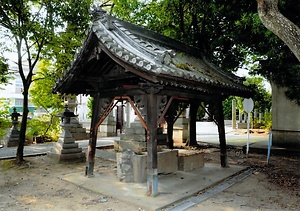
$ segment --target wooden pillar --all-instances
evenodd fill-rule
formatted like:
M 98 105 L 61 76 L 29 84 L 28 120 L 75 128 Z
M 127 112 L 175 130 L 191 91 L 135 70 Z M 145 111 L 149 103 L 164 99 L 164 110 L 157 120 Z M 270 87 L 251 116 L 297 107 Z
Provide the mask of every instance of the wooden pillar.
M 100 118 L 100 95 L 99 93 L 94 96 L 93 107 L 91 124 L 90 129 L 89 143 L 86 156 L 86 170 L 85 175 L 89 177 L 91 177 L 93 176 L 95 157 L 96 146 L 97 140 L 97 135 L 98 129 L 97 124 Z
M 168 119 L 167 122 L 168 126 L 167 124 L 167 145 L 169 149 L 174 149 L 173 130 L 174 132 L 174 124 L 173 120 Z
M 166 123 L 167 121 L 167 145 L 169 149 L 173 149 L 174 147 L 173 133 L 174 125 L 174 121 L 176 116 L 175 113 L 176 109 L 178 105 L 177 103 L 173 102 L 170 106 L 165 117 Z
M 147 131 L 147 195 L 150 196 L 156 196 L 158 193 L 158 182 L 157 161 L 157 123 L 158 119 L 157 114 L 158 113 L 157 108 L 157 95 L 155 95 L 155 88 L 151 87 L 148 94 L 147 95 L 147 113 L 146 117 Z
M 196 125 L 197 113 L 199 105 L 196 101 L 191 101 L 190 108 L 190 115 L 189 132 L 189 138 L 188 145 L 190 146 L 194 146 L 198 145 L 196 135 Z
M 215 113 L 216 114 L 215 118 L 217 122 L 218 128 L 219 137 L 220 149 L 220 154 L 221 166 L 223 167 L 227 167 L 227 150 L 225 133 L 225 129 L 224 118 L 223 109 L 222 100 L 218 99 L 215 106 L 216 110 Z

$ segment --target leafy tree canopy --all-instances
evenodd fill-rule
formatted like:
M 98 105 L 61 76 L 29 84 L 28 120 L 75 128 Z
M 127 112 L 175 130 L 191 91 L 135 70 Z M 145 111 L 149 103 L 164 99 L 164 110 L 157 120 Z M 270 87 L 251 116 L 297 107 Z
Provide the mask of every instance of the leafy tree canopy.
M 270 110 L 271 108 L 272 101 L 271 94 L 265 87 L 264 83 L 264 79 L 261 77 L 247 77 L 245 82 L 243 83 L 246 85 L 250 85 L 252 86 L 254 90 L 254 94 L 252 98 L 254 102 L 254 109 L 255 109 L 259 112 L 263 112 L 266 110 Z M 230 119 L 232 115 L 232 100 L 236 98 L 236 105 L 239 110 L 244 111 L 242 103 L 243 99 L 244 98 L 231 96 L 223 102 L 224 112 L 226 118 Z
M 9 77 L 8 68 L 8 64 L 6 63 L 6 59 L 2 57 L 0 57 L 0 84 L 4 84 L 8 82 Z
M 32 87 L 30 89 L 31 100 L 34 104 L 35 105 L 42 108 L 48 113 L 56 115 L 59 112 L 63 109 L 63 103 L 59 95 L 55 95 L 52 93 L 52 89 L 54 86 L 56 81 L 55 80 L 51 75 L 52 75 L 55 68 L 52 66 L 49 60 L 41 60 L 37 68 L 37 72 L 33 78 L 34 82 Z
M 17 58 L 18 72 L 22 80 L 23 86 L 23 116 L 21 124 L 18 150 L 16 159 L 19 163 L 23 161 L 23 153 L 27 123 L 28 105 L 28 92 L 33 80 L 34 71 L 37 64 L 41 58 L 47 58 L 57 63 L 56 71 L 48 74 L 55 78 L 60 77 L 62 73 L 67 67 L 72 59 L 76 49 L 81 45 L 80 40 L 83 38 L 85 29 L 87 29 L 89 21 L 89 11 L 92 0 L 3 0 L 0 3 L 0 30 L 5 32 L 4 36 L 11 42 L 7 48 L 17 53 Z
M 9 104 L 6 99 L 0 99 L 0 139 L 2 139 L 6 133 L 8 128 L 11 126 L 11 121 L 9 117 L 10 113 L 9 112 Z

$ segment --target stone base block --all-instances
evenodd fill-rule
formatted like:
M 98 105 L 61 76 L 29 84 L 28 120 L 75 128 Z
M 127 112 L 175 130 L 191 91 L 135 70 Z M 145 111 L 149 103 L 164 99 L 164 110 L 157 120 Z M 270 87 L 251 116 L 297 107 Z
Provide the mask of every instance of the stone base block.
M 293 131 L 281 130 L 277 130 L 273 129 L 272 132 L 272 144 L 275 146 L 289 148 L 300 148 L 300 131 Z
M 58 154 L 75 154 L 80 153 L 82 152 L 82 148 L 61 148 L 60 146 L 56 145 L 56 147 L 51 149 L 51 152 Z
M 72 137 L 76 140 L 84 140 L 89 139 L 89 134 L 84 132 L 85 133 L 72 133 Z
M 134 127 L 132 124 L 130 128 L 126 128 L 125 131 L 126 134 L 140 134 L 142 135 L 146 133 L 144 128 L 140 126 L 141 127 Z
M 116 130 L 116 126 L 115 124 L 113 125 L 101 124 L 99 127 L 98 133 L 99 137 L 111 137 L 116 136 L 117 132 Z
M 48 152 L 47 155 L 51 158 L 55 160 L 55 161 L 59 163 L 66 162 L 85 162 L 86 160 L 86 156 L 84 152 L 68 154 L 59 154 L 52 152 Z
M 66 143 L 58 143 L 58 142 L 55 144 L 55 148 L 57 148 L 61 150 L 62 149 L 67 149 L 78 148 L 78 143 L 68 143 L 70 144 Z
M 191 171 L 199 168 L 204 167 L 204 153 L 185 150 L 179 150 L 178 161 L 178 170 L 183 171 Z
M 188 138 L 188 128 L 186 127 L 187 128 L 179 127 L 174 127 L 173 134 L 173 139 L 175 143 L 186 143 L 186 142 Z
M 128 141 L 130 140 L 138 142 L 145 142 L 146 140 L 146 136 L 143 134 L 130 134 L 122 133 L 124 134 L 120 134 L 120 140 Z
M 143 151 L 146 149 L 147 145 L 147 143 L 145 142 L 129 141 L 122 140 L 118 141 L 120 140 L 115 140 L 114 143 L 114 149 L 117 151 L 122 151 L 126 149 L 132 150 L 132 151 L 136 152 Z
M 14 141 L 10 140 L 8 141 L 7 142 L 7 147 L 14 147 L 18 146 L 18 140 Z
M 247 123 L 238 123 L 237 126 L 238 124 L 238 129 L 247 129 Z
M 17 147 L 19 143 L 19 138 L 15 139 L 17 140 L 10 140 L 12 139 L 9 140 L 5 143 L 3 144 L 6 145 L 6 147 Z M 29 145 L 28 140 L 25 140 L 24 146 L 28 146 Z
M 158 174 L 166 174 L 170 173 L 175 172 L 178 170 L 178 150 L 164 150 L 160 152 L 158 152 Z M 143 183 L 147 181 L 147 153 L 144 153 L 146 154 L 132 156 L 131 160 L 132 164 L 133 174 L 133 182 L 138 183 Z M 122 157 L 122 153 L 117 153 L 117 163 L 122 162 L 121 157 Z M 118 169 L 120 165 L 118 163 Z M 116 171 L 120 172 L 122 171 L 118 170 Z

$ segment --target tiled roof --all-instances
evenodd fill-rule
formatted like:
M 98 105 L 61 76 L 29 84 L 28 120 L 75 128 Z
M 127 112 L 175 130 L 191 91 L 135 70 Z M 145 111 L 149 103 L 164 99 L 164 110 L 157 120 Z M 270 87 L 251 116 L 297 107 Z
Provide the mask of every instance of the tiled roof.
M 206 60 L 202 53 L 198 50 L 166 37 L 158 34 L 146 29 L 113 17 L 109 15 L 100 8 L 94 14 L 95 20 L 91 26 L 90 34 L 95 34 L 101 45 L 102 50 L 104 48 L 117 58 L 130 65 L 139 71 L 155 76 L 157 83 L 190 89 L 204 91 L 203 85 L 209 87 L 232 90 L 239 92 L 249 93 L 251 91 L 242 84 L 242 79 L 231 73 L 223 71 Z M 82 56 L 88 49 L 89 40 L 87 39 L 75 57 L 75 61 L 72 65 L 69 74 L 70 74 L 76 65 L 76 61 L 82 59 Z

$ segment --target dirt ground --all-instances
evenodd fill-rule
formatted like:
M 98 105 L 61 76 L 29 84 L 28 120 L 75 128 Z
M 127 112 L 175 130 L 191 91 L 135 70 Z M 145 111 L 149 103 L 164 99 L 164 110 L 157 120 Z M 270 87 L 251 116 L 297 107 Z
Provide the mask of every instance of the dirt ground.
M 75 172 L 84 172 L 85 164 L 81 163 L 55 164 L 51 159 L 46 156 L 34 157 L 26 158 L 26 164 L 22 165 L 15 165 L 13 160 L 0 160 L 0 210 L 10 211 L 29 210 L 59 210 L 63 211 L 74 210 L 96 210 L 115 211 L 119 210 L 130 211 L 139 211 L 144 209 L 135 205 L 120 201 L 118 199 L 95 193 L 62 180 L 59 178 L 63 175 Z M 266 155 L 250 154 L 247 158 L 240 149 L 228 149 L 228 160 L 230 165 L 235 164 L 256 167 L 257 169 L 251 176 L 234 185 L 228 189 L 188 210 L 236 211 L 255 210 L 300 210 L 300 158 L 283 156 L 271 156 L 270 165 L 266 166 Z M 109 168 L 116 168 L 116 163 L 98 158 L 95 162 L 95 171 L 100 171 Z M 214 162 L 219 163 L 219 152 L 217 148 L 207 148 L 206 162 Z

